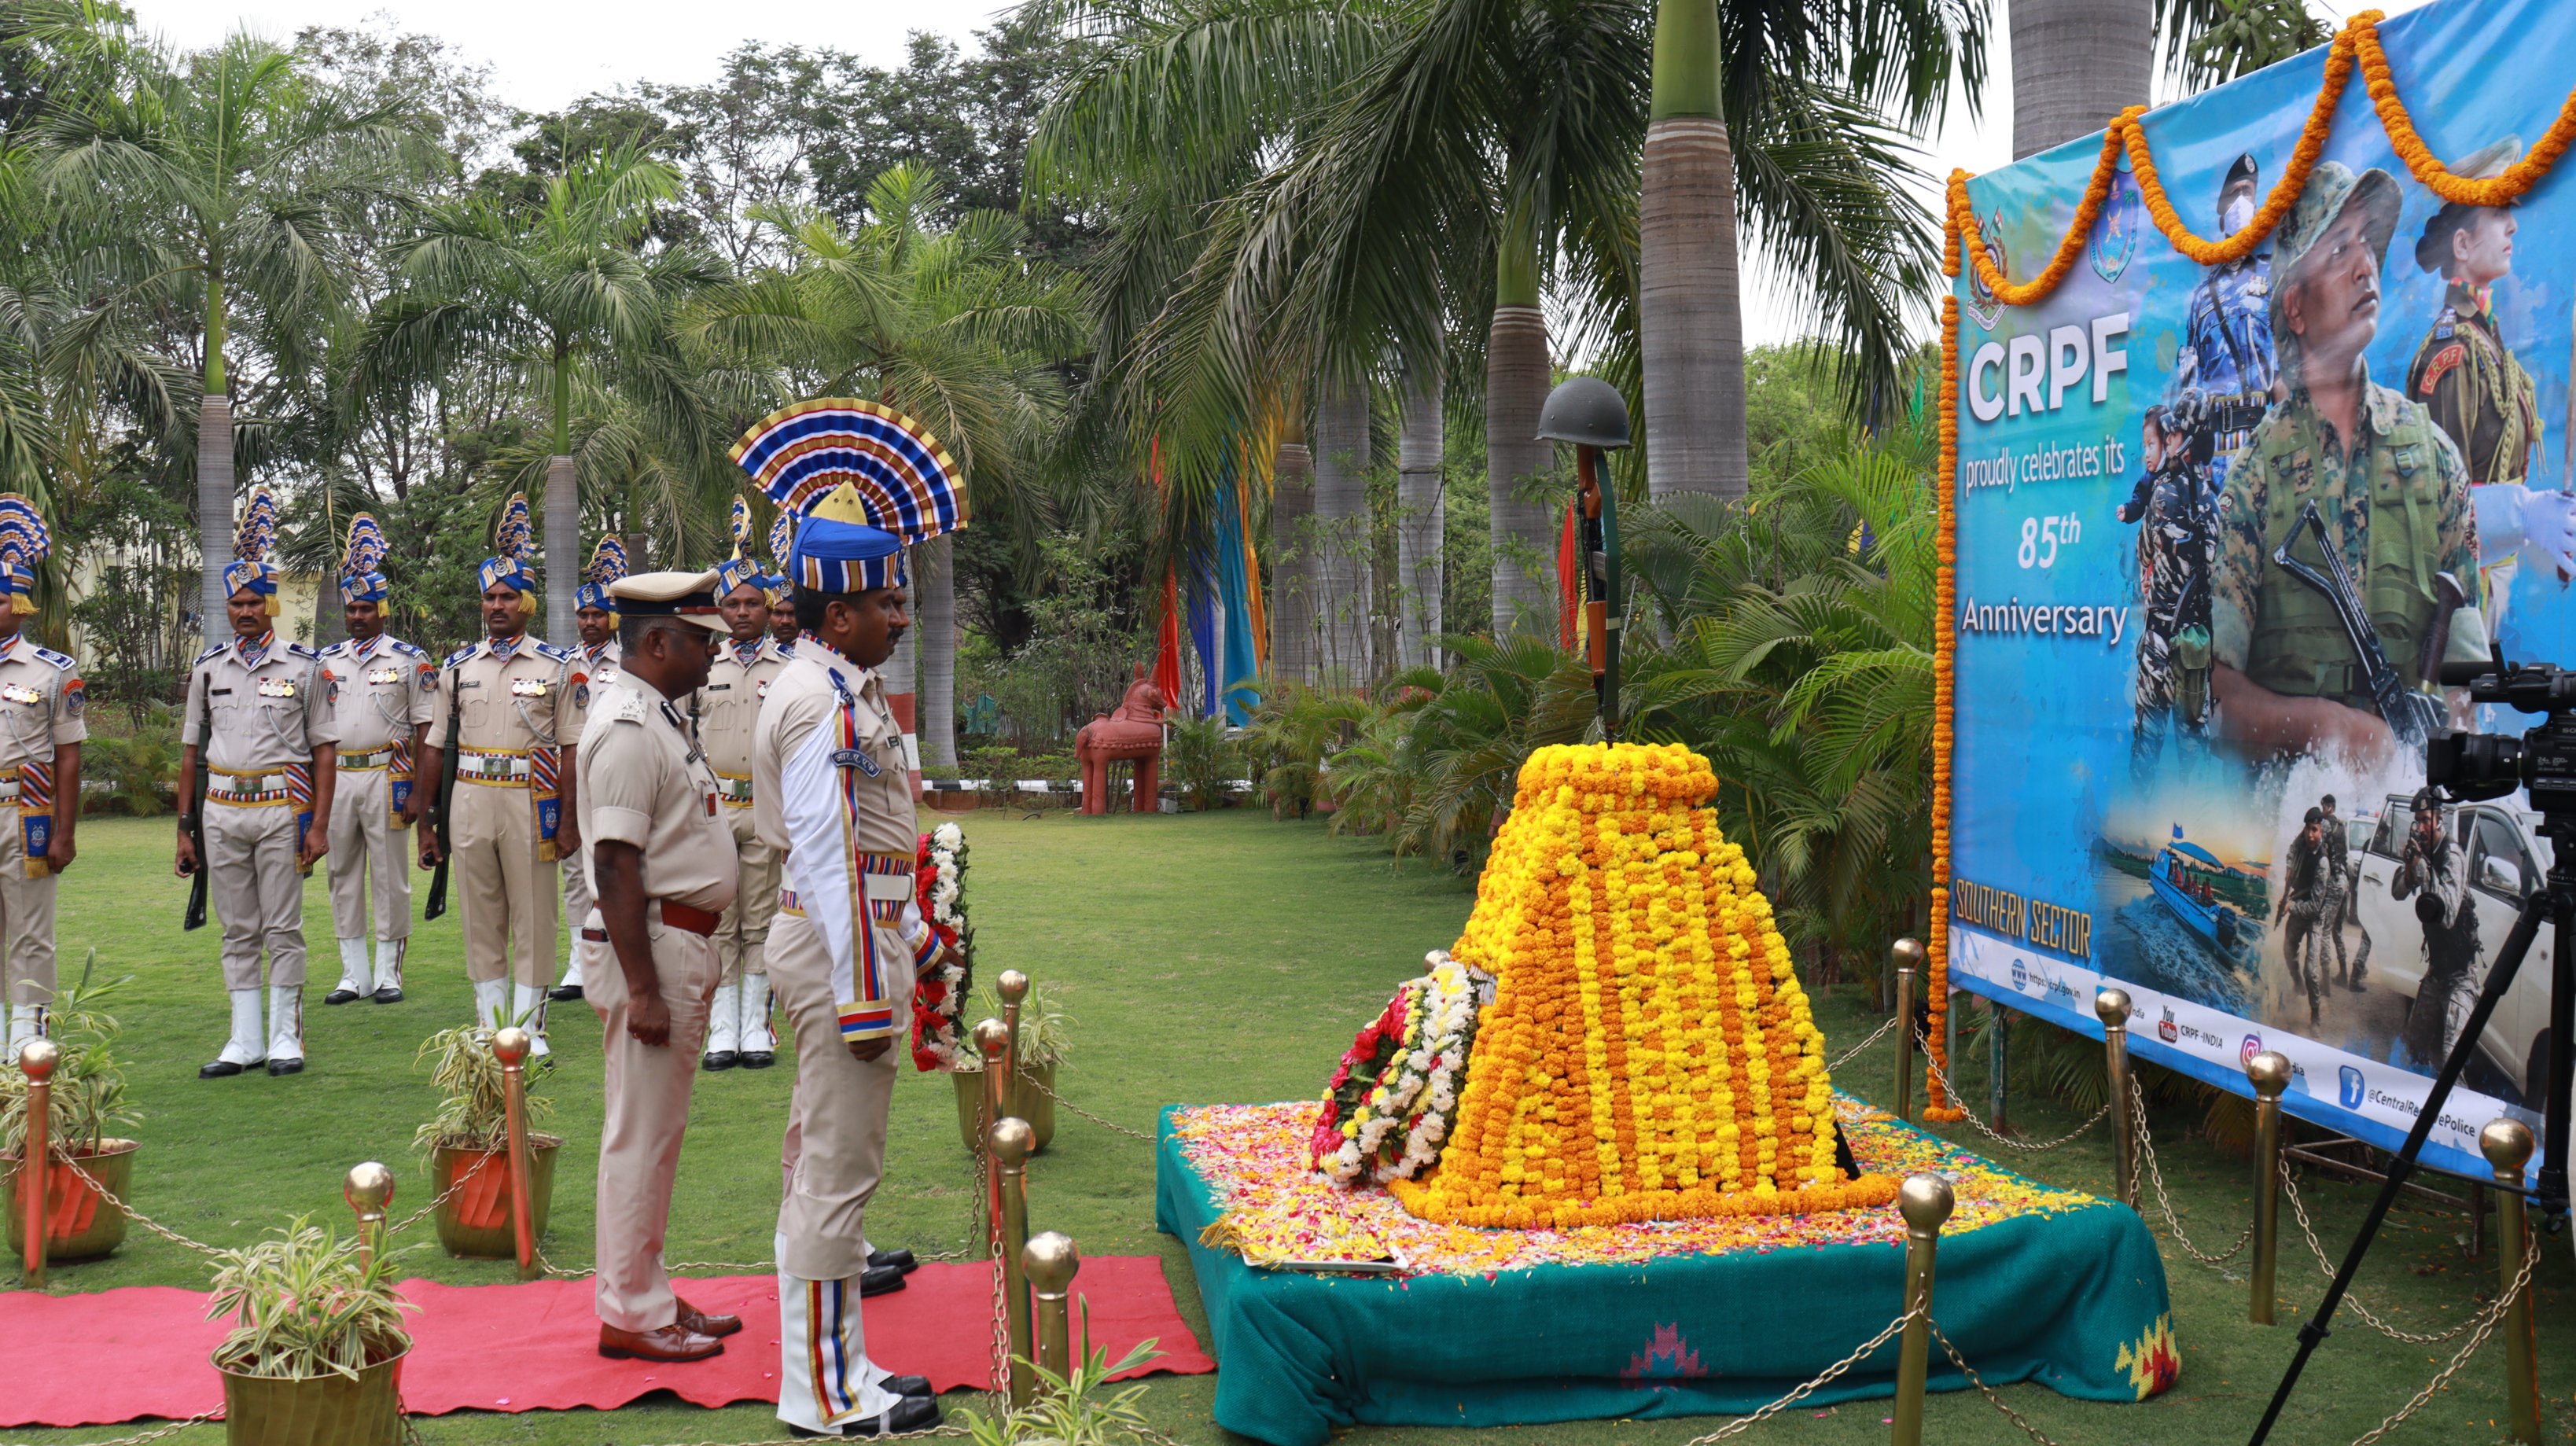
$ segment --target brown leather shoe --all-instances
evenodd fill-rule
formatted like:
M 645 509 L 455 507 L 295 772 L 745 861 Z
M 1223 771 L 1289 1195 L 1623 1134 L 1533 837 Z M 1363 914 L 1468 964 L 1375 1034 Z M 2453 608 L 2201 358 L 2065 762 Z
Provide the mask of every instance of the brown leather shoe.
M 685 1323 L 676 1323 L 648 1332 L 630 1332 L 603 1324 L 600 1330 L 598 1349 L 600 1355 L 612 1359 L 636 1359 L 672 1363 L 702 1360 L 721 1353 L 724 1347 L 719 1340 L 691 1329 Z
M 733 1315 L 708 1314 L 700 1311 L 684 1300 L 680 1300 L 677 1324 L 682 1328 L 710 1338 L 726 1337 L 739 1332 L 744 1327 L 740 1317 Z

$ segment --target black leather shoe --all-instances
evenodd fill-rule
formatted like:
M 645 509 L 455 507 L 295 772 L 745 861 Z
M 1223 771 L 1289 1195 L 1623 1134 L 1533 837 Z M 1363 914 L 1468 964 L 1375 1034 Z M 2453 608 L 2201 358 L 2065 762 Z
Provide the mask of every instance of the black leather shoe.
M 549 999 L 555 1002 L 570 1002 L 583 1000 L 585 996 L 583 986 L 569 984 L 552 987 L 548 992 Z
M 879 1384 L 881 1388 L 897 1395 L 907 1397 L 934 1397 L 936 1393 L 927 1377 L 918 1375 L 889 1376 Z
M 926 1430 L 939 1424 L 943 1416 L 934 1397 L 905 1396 L 894 1406 L 876 1416 L 861 1418 L 846 1423 L 832 1431 L 816 1431 L 790 1424 L 789 1429 L 793 1436 L 815 1438 L 863 1439 Z
M 353 1002 L 362 997 L 359 992 L 344 985 L 335 988 L 325 996 L 322 1002 L 326 1005 L 335 1006 Z
M 272 1059 L 266 1062 L 267 1073 L 274 1078 L 301 1073 L 305 1067 L 305 1061 L 299 1057 L 291 1059 Z
M 401 988 L 394 985 L 386 985 L 378 988 L 371 997 L 375 1004 L 394 1004 L 403 1002 L 405 997 Z
M 702 1056 L 701 1068 L 710 1071 L 720 1071 L 734 1069 L 741 1061 L 741 1056 L 737 1051 L 711 1051 Z
M 200 1079 L 212 1079 L 233 1077 L 243 1073 L 248 1066 L 224 1060 L 220 1058 L 201 1067 L 199 1074 Z
M 861 1296 L 867 1298 L 904 1290 L 907 1286 L 902 1269 L 891 1266 L 880 1267 L 872 1265 L 861 1274 Z
M 896 1268 L 908 1275 L 919 1266 L 913 1252 L 907 1248 L 897 1247 L 873 1250 L 868 1257 L 869 1268 L 887 1267 Z
M 739 1057 L 739 1064 L 741 1068 L 753 1070 L 771 1068 L 776 1062 L 774 1051 L 743 1051 Z

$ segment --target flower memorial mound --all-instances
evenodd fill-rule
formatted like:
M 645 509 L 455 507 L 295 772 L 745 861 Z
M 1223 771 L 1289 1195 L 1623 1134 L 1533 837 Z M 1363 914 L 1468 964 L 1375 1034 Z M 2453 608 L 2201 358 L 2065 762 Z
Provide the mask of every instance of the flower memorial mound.
M 1328 1176 L 1354 1184 L 1364 1169 L 1422 1219 L 1481 1227 L 1540 1228 L 1845 1209 L 1891 1203 L 1897 1183 L 1884 1175 L 1851 1176 L 1837 1163 L 1836 1126 L 1822 1040 L 1753 870 L 1703 806 L 1718 786 L 1707 762 L 1679 745 L 1547 746 L 1528 759 L 1463 935 L 1427 978 L 1410 981 L 1346 1057 L 1318 1119 L 1311 1153 Z M 1455 1084 L 1453 1052 L 1464 1052 L 1464 1084 Z

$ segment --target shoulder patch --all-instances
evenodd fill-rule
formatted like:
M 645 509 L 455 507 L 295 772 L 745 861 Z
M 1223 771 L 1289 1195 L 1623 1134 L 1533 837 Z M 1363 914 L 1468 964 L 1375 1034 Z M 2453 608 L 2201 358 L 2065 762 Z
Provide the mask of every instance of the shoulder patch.
M 537 639 L 534 643 L 535 649 L 542 655 L 558 662 L 569 663 L 573 656 L 572 650 Z
M 198 654 L 192 663 L 192 667 L 203 663 L 224 652 L 228 644 L 217 644 L 206 648 Z
M 2438 352 L 2426 362 L 2417 390 L 2425 396 L 2432 396 L 2443 375 L 2466 361 L 2466 348 L 2462 343 L 2454 341 Z M 2447 335 L 2447 327 L 2441 334 Z
M 400 640 L 388 639 L 391 648 L 397 652 L 409 656 L 422 657 L 427 655 L 421 647 Z
M 308 660 L 319 660 L 320 654 L 310 647 L 301 643 L 289 642 L 286 647 L 290 656 L 302 657 Z
M 49 649 L 39 645 L 31 648 L 35 656 L 58 669 L 69 669 L 76 666 L 75 659 L 66 654 Z
M 445 668 L 453 668 L 470 659 L 477 651 L 479 644 L 469 644 L 455 651 L 446 658 L 441 666 Z

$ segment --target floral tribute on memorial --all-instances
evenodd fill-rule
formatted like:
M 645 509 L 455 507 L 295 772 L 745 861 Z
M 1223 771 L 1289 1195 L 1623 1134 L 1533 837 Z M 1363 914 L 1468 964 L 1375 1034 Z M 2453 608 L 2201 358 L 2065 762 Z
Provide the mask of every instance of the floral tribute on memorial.
M 963 896 L 968 849 L 961 827 L 952 821 L 918 837 L 915 877 L 918 907 L 941 945 L 955 948 L 960 962 L 944 964 L 918 980 L 913 999 L 912 1050 L 917 1068 L 922 1071 L 955 1071 L 964 1057 L 960 1024 L 971 982 L 973 931 Z
M 1309 1150 L 1316 1168 L 1338 1182 L 1384 1184 L 1413 1215 L 1447 1224 L 1528 1229 L 1846 1209 L 1890 1203 L 1897 1183 L 1883 1174 L 1849 1175 L 1837 1162 L 1835 1110 L 1819 1032 L 1753 869 L 1704 806 L 1718 786 L 1706 760 L 1677 745 L 1597 744 L 1542 747 L 1527 762 L 1463 935 L 1427 976 L 1407 983 L 1346 1056 L 1316 1120 Z M 1465 1046 L 1464 1083 L 1437 1072 L 1453 1043 Z M 1463 1021 L 1457 1003 L 1472 995 L 1480 1005 Z

